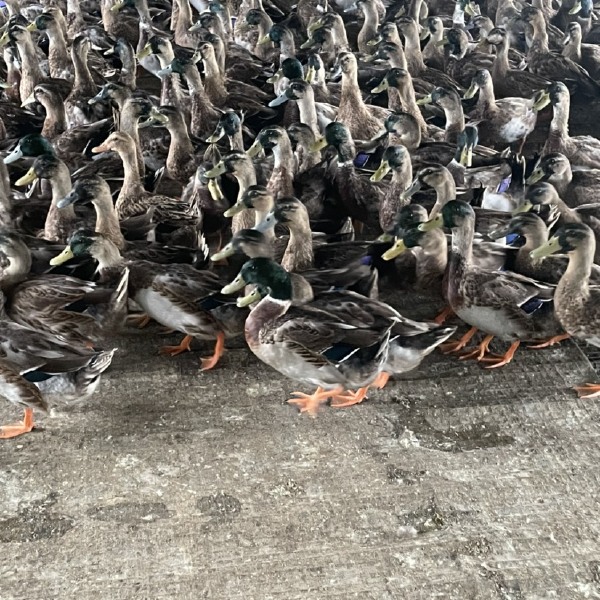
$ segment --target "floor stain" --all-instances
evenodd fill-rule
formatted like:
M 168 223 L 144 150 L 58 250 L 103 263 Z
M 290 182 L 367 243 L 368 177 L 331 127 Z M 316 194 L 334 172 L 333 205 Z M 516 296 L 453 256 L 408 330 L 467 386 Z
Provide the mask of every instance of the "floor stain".
M 205 496 L 199 499 L 196 504 L 197 508 L 201 511 L 202 515 L 210 517 L 216 520 L 228 520 L 238 515 L 241 511 L 242 506 L 240 501 L 233 496 L 223 493 L 213 495 Z
M 90 508 L 87 512 L 88 516 L 101 521 L 115 521 L 125 523 L 153 522 L 157 520 L 170 518 L 175 514 L 168 509 L 164 503 L 144 503 L 125 502 L 117 504 Z
M 20 504 L 17 516 L 0 520 L 0 543 L 21 542 L 33 542 L 46 539 L 62 537 L 74 527 L 74 519 L 69 516 L 58 513 L 50 512 L 48 509 L 55 505 L 59 495 L 54 492 L 43 498 Z
M 388 464 L 386 475 L 389 482 L 404 485 L 412 486 L 421 483 L 427 472 L 423 470 L 421 471 L 408 471 L 395 466 L 396 465 Z
M 426 533 L 443 529 L 450 524 L 457 521 L 457 514 L 454 510 L 440 509 L 438 506 L 435 498 L 431 498 L 427 505 L 423 507 L 399 516 L 399 521 L 402 528 L 409 528 L 413 530 L 418 534 Z

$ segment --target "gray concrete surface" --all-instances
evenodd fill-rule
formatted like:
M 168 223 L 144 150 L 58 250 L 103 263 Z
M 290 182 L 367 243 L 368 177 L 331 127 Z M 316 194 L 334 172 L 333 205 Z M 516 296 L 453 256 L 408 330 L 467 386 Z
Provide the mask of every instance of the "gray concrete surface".
M 600 598 L 600 522 L 598 518 L 600 411 L 596 400 L 578 400 L 570 386 L 596 377 L 583 353 L 572 342 L 544 351 L 522 350 L 514 364 L 492 373 L 477 365 L 434 354 L 408 379 L 394 382 L 359 406 L 343 410 L 325 409 L 316 420 L 302 416 L 284 402 L 294 385 L 262 365 L 244 349 L 230 350 L 216 371 L 198 373 L 199 352 L 168 359 L 156 355 L 157 344 L 169 341 L 145 331 L 122 337 L 117 357 L 92 402 L 68 409 L 65 417 L 40 419 L 40 430 L 0 445 L 0 596 L 1 600 L 94 599 L 368 600 L 452 598 L 461 599 L 503 599 Z M 0 405 L 0 422 L 15 420 L 16 412 L 6 402 Z

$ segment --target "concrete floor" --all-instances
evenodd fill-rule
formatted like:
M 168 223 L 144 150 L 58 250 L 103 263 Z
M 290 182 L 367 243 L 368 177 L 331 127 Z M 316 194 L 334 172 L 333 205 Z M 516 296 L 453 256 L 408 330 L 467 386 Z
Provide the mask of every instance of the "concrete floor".
M 88 599 L 343 600 L 432 599 L 549 599 L 600 598 L 600 522 L 597 515 L 600 466 L 600 405 L 595 400 L 578 400 L 570 386 L 596 377 L 587 359 L 573 342 L 543 351 L 522 350 L 514 363 L 496 372 L 435 353 L 407 380 L 394 382 L 359 406 L 339 411 L 326 407 L 316 420 L 300 415 L 284 402 L 294 387 L 242 349 L 229 351 L 216 371 L 198 373 L 198 352 L 167 359 L 156 354 L 157 344 L 167 342 L 150 331 L 130 333 L 119 341 L 120 350 L 91 403 L 69 408 L 66 418 L 40 418 L 40 430 L 0 445 L 0 598 L 4 600 Z M 15 420 L 17 412 L 5 403 L 0 405 L 0 422 Z

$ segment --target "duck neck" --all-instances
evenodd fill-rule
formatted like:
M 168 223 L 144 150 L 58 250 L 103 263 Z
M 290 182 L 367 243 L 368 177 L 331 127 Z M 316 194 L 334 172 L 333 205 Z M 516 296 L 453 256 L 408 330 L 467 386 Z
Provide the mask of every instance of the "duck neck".
M 88 59 L 88 50 L 78 51 L 72 47 L 71 54 L 74 70 L 74 76 L 73 89 L 90 97 L 94 96 L 96 92 L 96 86 L 87 63 Z
M 456 185 L 451 173 L 447 169 L 443 180 L 435 188 L 435 203 L 429 216 L 430 220 L 437 216 L 445 205 L 456 197 Z
M 575 250 L 569 253 L 569 262 L 566 270 L 559 282 L 554 297 L 556 311 L 560 319 L 561 313 L 576 310 L 581 303 L 587 302 L 589 298 L 589 282 L 594 262 L 594 257 L 596 244 L 593 236 L 591 236 Z
M 21 60 L 21 74 L 20 89 L 21 101 L 23 101 L 32 94 L 36 85 L 42 81 L 44 77 L 39 64 L 36 58 L 36 51 L 31 37 L 27 35 L 17 43 L 17 46 Z
M 185 40 L 188 36 L 188 30 L 192 27 L 193 23 L 191 6 L 189 0 L 176 0 L 176 4 L 178 5 L 178 13 L 174 34 L 178 40 Z
M 493 84 L 489 77 L 484 86 L 480 87 L 479 92 L 479 96 L 477 104 L 480 114 L 489 113 L 498 113 L 494 91 Z
M 312 236 L 309 223 L 297 224 L 290 228 L 290 235 L 288 244 L 281 263 L 286 270 L 292 272 L 300 272 L 308 270 L 314 266 L 314 256 L 313 251 Z
M 418 31 L 416 27 L 410 27 L 410 30 L 404 34 L 405 42 L 405 52 L 408 65 L 408 69 L 413 77 L 416 77 L 427 69 L 423 59 Z
M 100 5 L 101 11 L 102 23 L 104 28 L 108 33 L 112 35 L 117 28 L 118 22 L 119 17 L 117 13 L 111 10 L 113 5 L 112 0 L 101 0 Z
M 403 110 L 415 118 L 419 126 L 421 136 L 427 134 L 427 124 L 418 106 L 413 84 L 412 79 L 408 73 L 406 84 L 396 88 L 398 92 Z
M 356 71 L 349 73 L 343 73 L 342 78 L 342 86 L 339 106 L 348 105 L 353 107 L 356 111 L 355 115 L 357 119 L 362 119 L 367 111 L 366 107 L 363 101 L 359 85 L 358 84 Z
M 400 44 L 398 44 L 396 49 L 390 53 L 388 61 L 391 68 L 400 68 L 404 70 L 408 70 L 407 57 L 404 50 Z
M 570 35 L 568 43 L 565 46 L 562 52 L 563 56 L 567 57 L 575 62 L 580 63 L 582 58 L 581 45 L 581 38 L 576 38 Z
M 98 263 L 97 271 L 100 273 L 107 270 L 122 266 L 124 264 L 124 260 L 120 253 L 119 249 L 110 239 L 106 239 L 94 249 L 94 258 Z
M 47 30 L 49 40 L 48 57 L 48 61 L 50 76 L 54 78 L 65 78 L 65 72 L 69 67 L 71 63 L 65 39 L 61 27 L 57 26 Z
M 529 265 L 533 265 L 533 260 L 530 255 L 531 252 L 548 241 L 548 232 L 546 227 L 541 222 L 539 227 L 529 228 L 524 236 L 525 238 L 525 242 L 519 249 L 517 253 L 517 263 Z
M 173 172 L 178 167 L 187 163 L 194 155 L 194 149 L 185 124 L 182 119 L 180 122 L 171 124 L 168 129 L 171 137 L 171 140 L 166 162 L 167 171 Z
M 445 131 L 445 141 L 452 143 L 456 143 L 458 134 L 464 130 L 465 126 L 464 112 L 460 103 L 456 105 L 444 110 L 446 120 Z
M 418 281 L 428 282 L 433 277 L 441 277 L 446 269 L 448 262 L 447 240 L 444 232 L 440 228 L 426 233 L 421 243 L 421 251 L 417 255 L 417 261 L 416 268 Z
M 548 36 L 545 23 L 542 17 L 535 20 L 532 24 L 532 39 L 528 54 L 531 55 L 538 53 L 539 54 L 545 54 L 549 53 L 549 49 Z
M 136 78 L 137 65 L 133 50 L 129 45 L 118 54 L 122 65 L 119 74 L 119 83 L 132 91 L 136 89 L 137 76 Z
M 369 49 L 367 42 L 376 37 L 379 26 L 379 17 L 377 9 L 374 3 L 368 2 L 367 3 L 363 3 L 362 8 L 364 19 L 363 25 L 358 36 L 358 43 L 359 51 L 368 53 Z
M 144 197 L 146 193 L 141 182 L 140 172 L 136 155 L 136 151 L 133 144 L 127 148 L 120 148 L 118 151 L 123 164 L 124 176 L 123 184 L 116 203 L 117 212 L 121 215 L 125 203 L 132 197 L 138 195 Z
M 273 20 L 263 11 L 260 16 L 261 17 L 258 26 L 258 40 L 263 39 L 269 32 L 273 26 Z M 257 44 L 254 48 L 254 52 L 261 60 L 266 60 L 271 53 L 273 48 L 273 43 L 269 42 L 268 44 Z
M 126 102 L 120 114 L 119 125 L 119 131 L 125 133 L 131 137 L 135 145 L 136 157 L 140 174 L 145 173 L 145 167 L 141 148 L 141 144 L 139 135 L 138 122 L 139 117 L 136 109 L 132 103 Z
M 250 313 L 245 322 L 245 337 L 251 349 L 261 345 L 260 334 L 262 329 L 270 324 L 285 314 L 292 304 L 291 300 L 282 301 L 274 299 L 270 296 L 265 296 Z
M 50 101 L 43 104 L 46 111 L 46 118 L 45 118 L 41 134 L 45 137 L 51 140 L 67 130 L 67 122 L 65 106 L 63 102 L 54 102 Z
M 474 235 L 474 218 L 469 216 L 460 227 L 452 229 L 452 236 L 450 256 L 448 262 L 448 274 L 451 280 L 459 281 L 462 277 L 464 273 L 472 264 L 472 246 Z
M 493 61 L 492 74 L 494 79 L 499 79 L 505 77 L 510 68 L 508 54 L 509 56 L 509 39 L 507 34 L 503 39 L 501 44 L 496 47 L 496 56 L 494 62 Z
M 297 101 L 300 117 L 300 122 L 308 125 L 315 136 L 320 136 L 320 130 L 318 124 L 318 120 L 313 90 L 310 86 L 307 90 L 307 94 L 302 99 Z
M 215 56 L 214 55 L 203 59 L 203 63 L 205 76 L 204 83 L 206 90 L 212 102 L 218 105 L 224 105 L 228 97 L 228 93 Z
M 62 235 L 62 230 L 68 228 L 68 224 L 74 221 L 76 217 L 75 213 L 74 206 L 70 205 L 62 209 L 58 208 L 57 203 L 69 193 L 71 188 L 71 180 L 69 171 L 67 167 L 64 163 L 59 163 L 55 174 L 50 180 L 52 191 L 52 198 L 45 223 L 44 234 L 45 239 L 50 240 L 61 239 Z
M 296 54 L 294 38 L 291 32 L 287 31 L 283 33 L 283 34 L 281 39 L 279 43 L 280 49 L 280 63 L 287 58 L 295 58 Z
M 96 218 L 95 231 L 102 234 L 107 238 L 119 249 L 123 249 L 126 243 L 120 228 L 120 224 L 117 212 L 114 206 L 111 194 L 107 191 L 96 196 L 93 201 L 96 212 Z
M 67 0 L 66 11 L 66 18 L 68 30 L 68 34 L 71 39 L 86 28 L 79 0 Z
M 554 138 L 565 139 L 569 137 L 569 130 L 568 125 L 570 105 L 569 99 L 561 99 L 561 101 L 553 105 L 553 117 L 550 126 L 549 137 Z

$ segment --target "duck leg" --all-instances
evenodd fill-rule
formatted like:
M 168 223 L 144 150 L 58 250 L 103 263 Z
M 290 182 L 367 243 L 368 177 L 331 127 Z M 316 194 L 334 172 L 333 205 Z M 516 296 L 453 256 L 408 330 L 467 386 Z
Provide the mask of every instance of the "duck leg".
M 446 306 L 433 320 L 433 322 L 439 325 L 442 325 L 448 318 L 454 314 L 454 313 L 450 306 Z
M 224 353 L 225 340 L 225 336 L 224 332 L 218 332 L 213 354 L 209 357 L 201 358 L 201 371 L 209 370 L 215 367 L 220 359 Z
M 172 357 L 176 356 L 186 351 L 191 351 L 191 344 L 193 337 L 190 335 L 186 335 L 178 346 L 165 346 L 160 349 L 160 353 L 168 355 Z
M 305 412 L 314 417 L 317 413 L 320 405 L 327 401 L 328 397 L 339 395 L 343 390 L 341 387 L 334 390 L 325 390 L 319 386 L 313 394 L 305 394 L 301 392 L 293 392 L 294 398 L 289 399 L 287 402 L 298 407 L 301 413 Z
M 369 386 L 364 386 L 366 387 L 359 388 L 356 392 L 348 391 L 344 394 L 338 394 L 332 398 L 331 406 L 334 408 L 343 408 L 351 406 L 357 404 L 361 403 L 367 396 Z
M 141 329 L 145 327 L 150 323 L 151 319 L 147 314 L 143 313 L 139 314 L 126 316 L 126 320 L 131 323 Z
M 498 368 L 504 366 L 512 361 L 513 358 L 516 351 L 520 345 L 520 340 L 516 340 L 518 341 L 513 342 L 505 354 L 505 355 L 498 357 L 487 357 L 482 359 L 483 362 L 493 363 L 485 367 L 487 369 Z
M 541 343 L 534 345 L 530 345 L 526 347 L 533 349 L 540 349 L 548 347 L 561 342 L 571 337 L 570 334 L 565 333 L 558 335 L 554 336 Z
M 383 389 L 387 384 L 390 378 L 390 374 L 382 371 L 373 382 L 370 386 L 370 387 L 374 387 L 378 389 Z
M 581 386 L 575 386 L 573 389 L 577 391 L 579 397 L 587 399 L 588 398 L 592 398 L 600 396 L 600 384 L 595 384 L 587 383 Z
M 471 339 L 475 334 L 478 328 L 472 327 L 458 341 L 448 342 L 440 345 L 440 349 L 444 354 L 448 354 L 456 352 L 464 348 Z
M 33 409 L 29 408 L 25 408 L 23 421 L 21 423 L 10 425 L 0 427 L 0 439 L 10 439 L 32 431 L 34 427 L 33 414 Z
M 492 335 L 486 335 L 482 342 L 472 350 L 461 354 L 459 358 L 462 360 L 473 358 L 478 361 L 482 361 L 494 336 Z

